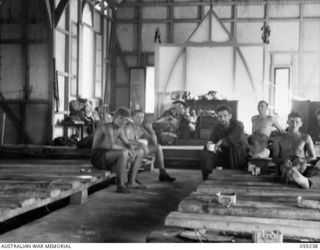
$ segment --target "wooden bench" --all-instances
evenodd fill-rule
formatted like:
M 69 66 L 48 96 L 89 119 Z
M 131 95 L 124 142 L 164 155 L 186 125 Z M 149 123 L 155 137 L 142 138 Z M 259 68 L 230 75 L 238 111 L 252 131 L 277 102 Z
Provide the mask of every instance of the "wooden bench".
M 103 171 L 94 169 L 88 160 L 42 160 L 44 159 L 6 160 L 1 159 L 0 164 L 0 222 L 4 221 L 37 208 L 42 207 L 59 200 L 70 197 L 70 204 L 81 204 L 87 201 L 88 195 L 88 189 L 97 184 L 114 179 L 115 175 L 107 171 Z
M 213 172 L 205 182 L 198 186 L 196 192 L 191 193 L 190 196 L 181 201 L 177 212 L 172 212 L 166 217 L 165 222 L 166 229 L 173 227 L 183 229 L 187 229 L 192 231 L 205 229 L 218 235 L 230 235 L 239 238 L 239 234 L 244 239 L 251 240 L 253 230 L 263 230 L 268 231 L 279 230 L 282 232 L 284 241 L 320 241 L 320 215 L 319 210 L 315 209 L 297 207 L 297 196 L 303 196 L 301 198 L 320 202 L 320 189 L 312 189 L 304 190 L 292 185 L 285 184 L 280 178 L 272 175 L 251 176 L 247 171 L 231 170 L 214 170 Z M 232 205 L 218 203 L 217 192 L 236 193 L 236 204 Z M 155 242 L 155 234 L 153 234 L 152 242 Z M 158 236 L 163 234 L 157 233 Z

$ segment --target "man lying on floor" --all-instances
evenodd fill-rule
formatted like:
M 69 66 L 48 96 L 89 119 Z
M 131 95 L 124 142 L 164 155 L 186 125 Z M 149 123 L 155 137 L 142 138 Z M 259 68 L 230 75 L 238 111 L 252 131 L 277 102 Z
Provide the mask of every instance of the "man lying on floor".
M 288 116 L 288 132 L 280 136 L 273 144 L 273 161 L 279 164 L 281 176 L 288 182 L 292 182 L 296 184 L 300 187 L 306 189 L 317 186 L 320 187 L 320 162 L 307 168 L 307 164 L 313 161 L 316 159 L 314 147 L 311 137 L 308 134 L 302 133 L 299 130 L 303 124 L 302 117 L 298 112 L 291 112 Z
M 129 190 L 125 186 L 127 178 L 126 168 L 129 161 L 133 162 L 133 166 L 132 169 L 136 169 L 140 167 L 144 151 L 141 149 L 134 149 L 133 145 L 130 144 L 125 135 L 123 128 L 126 121 L 130 114 L 129 110 L 123 107 L 119 107 L 115 112 L 113 123 L 105 123 L 100 126 L 95 133 L 93 140 L 91 155 L 91 162 L 93 166 L 99 169 L 107 169 L 117 173 L 117 192 L 122 193 L 129 193 Z M 129 188 L 134 188 L 138 186 L 131 174 L 128 185 Z M 117 139 L 121 140 L 124 146 L 115 143 Z
M 159 180 L 161 181 L 172 182 L 176 180 L 175 178 L 170 176 L 167 172 L 164 166 L 164 161 L 162 147 L 158 144 L 156 135 L 152 127 L 152 124 L 148 123 L 144 123 L 144 112 L 141 110 L 134 110 L 131 115 L 133 122 L 127 122 L 124 129 L 126 135 L 130 143 L 138 147 L 142 147 L 144 152 L 144 156 L 146 156 L 155 153 L 155 167 L 159 169 Z M 135 175 L 131 178 L 135 178 L 137 173 L 138 169 L 133 169 L 132 174 Z
M 217 107 L 217 117 L 218 123 L 213 129 L 210 136 L 210 140 L 204 148 L 201 153 L 200 164 L 202 170 L 203 180 L 206 180 L 213 168 L 220 166 L 224 168 L 237 169 L 245 169 L 247 165 L 247 153 L 248 145 L 247 140 L 244 133 L 244 128 L 243 123 L 237 120 L 233 120 L 230 107 L 225 105 Z M 213 150 L 209 148 L 213 146 Z

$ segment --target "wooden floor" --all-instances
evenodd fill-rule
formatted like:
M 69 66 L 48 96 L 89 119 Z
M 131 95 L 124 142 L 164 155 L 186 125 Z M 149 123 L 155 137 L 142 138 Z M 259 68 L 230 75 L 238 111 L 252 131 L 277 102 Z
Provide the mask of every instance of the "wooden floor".
M 9 160 L 0 159 L 0 223 L 19 215 L 70 196 L 70 203 L 75 204 L 80 204 L 86 201 L 88 194 L 88 188 L 94 185 L 114 178 L 114 174 L 112 174 L 108 171 L 101 171 L 94 169 L 88 160 L 45 160 L 41 159 L 33 160 L 29 159 Z
M 320 189 L 314 189 L 304 190 L 284 183 L 281 179 L 277 178 L 272 175 L 256 176 L 251 176 L 247 171 L 225 170 L 220 171 L 214 170 L 207 181 L 197 187 L 196 192 L 191 193 L 187 198 L 183 199 L 179 205 L 178 211 L 170 213 L 166 218 L 165 226 L 193 230 L 206 230 L 217 233 L 217 235 L 227 235 L 236 237 L 240 235 L 244 238 L 251 240 L 252 232 L 262 230 L 267 231 L 280 230 L 283 235 L 284 241 L 320 241 L 320 213 L 319 209 L 302 208 L 297 206 L 297 197 L 300 196 L 304 199 L 316 201 L 320 202 Z M 219 192 L 236 193 L 236 204 L 230 206 L 218 203 L 216 194 Z M 157 241 L 154 237 L 151 241 L 155 242 Z M 163 240 L 158 237 L 159 241 Z

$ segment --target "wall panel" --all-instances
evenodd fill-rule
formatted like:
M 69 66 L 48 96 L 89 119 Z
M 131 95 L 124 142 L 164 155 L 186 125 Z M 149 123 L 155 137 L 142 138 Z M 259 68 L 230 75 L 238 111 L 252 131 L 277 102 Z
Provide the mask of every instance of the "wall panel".
M 47 100 L 49 97 L 49 77 L 48 79 L 50 65 L 49 50 L 48 45 L 34 45 L 30 46 L 30 85 L 31 89 L 30 98 L 33 99 L 42 99 Z
M 166 7 L 162 7 L 158 6 L 160 7 L 146 7 L 142 8 L 142 18 L 145 19 L 166 19 L 167 17 L 167 11 L 168 11 Z
M 187 66 L 186 70 L 187 78 L 187 82 L 186 89 L 192 92 L 193 97 L 194 96 L 206 94 L 210 90 L 216 90 L 221 94 L 229 99 L 232 95 L 232 59 L 233 51 L 232 47 L 187 47 Z
M 197 24 L 195 23 L 175 23 L 174 26 L 173 31 L 174 29 L 173 36 L 175 45 L 176 44 L 182 44 L 186 42 L 186 41 L 193 31 L 197 26 Z
M 174 18 L 180 19 L 183 18 L 197 18 L 198 16 L 198 8 L 196 7 L 190 7 L 181 6 L 177 7 L 174 7 Z
M 298 51 L 299 47 L 299 23 L 297 22 L 270 22 L 271 35 L 270 36 L 270 50 L 273 51 L 273 50 L 278 51 Z
M 118 24 L 117 27 L 117 33 L 119 41 L 120 41 L 121 47 L 124 51 L 133 51 L 137 49 L 136 34 L 137 34 L 136 25 L 132 24 Z
M 237 12 L 238 18 L 263 18 L 264 16 L 264 6 L 262 5 L 238 5 Z
M 309 17 L 320 17 L 320 4 L 305 4 L 304 7 L 303 15 Z
M 23 58 L 22 49 L 21 45 L 1 45 L 0 51 L 1 61 L 1 68 L 0 66 L 1 73 L 0 86 L 0 90 L 7 99 L 20 99 L 23 97 L 24 73 L 23 69 L 24 65 Z
M 315 50 L 320 51 L 320 22 L 315 22 L 307 21 L 309 22 L 304 22 L 303 25 L 304 32 L 303 37 L 304 49 L 307 50 Z
M 241 43 L 262 43 L 261 34 L 261 28 L 263 25 L 263 23 L 243 22 L 237 24 L 237 41 Z
M 165 24 L 143 24 L 142 27 L 142 35 L 141 33 L 143 43 L 142 44 L 142 50 L 146 52 L 154 52 L 154 47 L 155 45 L 154 40 L 155 32 L 158 26 L 161 36 L 161 40 L 164 44 L 167 40 L 167 25 Z
M 131 7 L 126 7 L 124 8 L 118 8 L 117 11 L 117 18 L 122 19 L 134 19 L 135 17 L 135 8 Z
M 295 17 L 299 17 L 299 5 L 297 4 L 290 4 L 286 2 L 279 2 L 279 4 L 270 4 L 269 7 L 269 17 L 274 18 Z

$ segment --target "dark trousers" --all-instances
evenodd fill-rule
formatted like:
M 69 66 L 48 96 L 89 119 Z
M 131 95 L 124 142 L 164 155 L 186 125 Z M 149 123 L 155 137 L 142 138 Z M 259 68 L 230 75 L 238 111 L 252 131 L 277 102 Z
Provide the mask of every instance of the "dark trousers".
M 206 180 L 208 176 L 212 171 L 216 167 L 220 166 L 224 169 L 245 169 L 247 165 L 247 154 L 245 148 L 241 146 L 239 147 L 222 147 L 221 150 L 215 153 L 207 150 L 206 145 L 201 153 L 200 158 L 200 165 L 202 172 L 203 180 Z
M 227 149 L 225 149 L 221 152 L 214 153 L 210 151 L 208 151 L 206 146 L 204 146 L 200 156 L 200 168 L 201 166 L 203 180 L 206 180 L 208 176 L 212 171 L 212 169 L 216 168 L 216 167 L 220 166 L 224 168 L 229 168 L 228 163 L 228 161 L 229 153 Z

